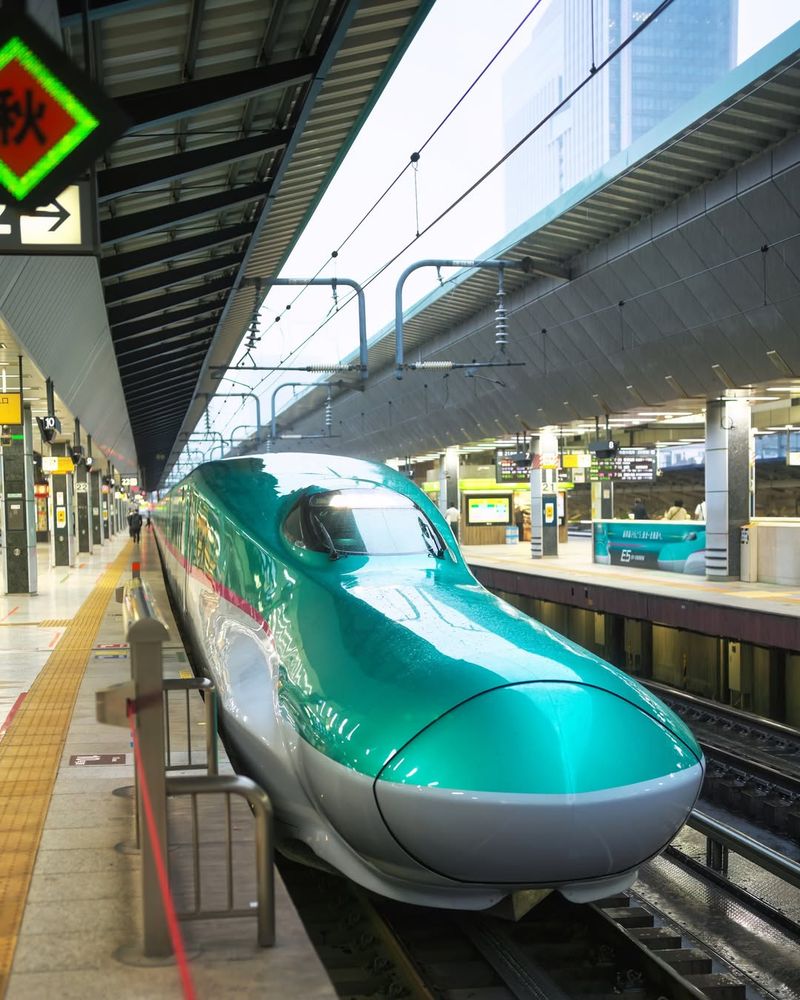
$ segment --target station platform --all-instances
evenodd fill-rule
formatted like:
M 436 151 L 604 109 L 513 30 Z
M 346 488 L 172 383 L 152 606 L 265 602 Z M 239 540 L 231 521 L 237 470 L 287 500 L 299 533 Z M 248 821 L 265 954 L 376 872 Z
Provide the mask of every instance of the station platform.
M 0 996 L 13 1000 L 117 998 L 172 998 L 184 995 L 175 962 L 146 962 L 141 956 L 139 854 L 130 850 L 134 836 L 133 761 L 129 730 L 100 724 L 95 721 L 95 690 L 129 679 L 130 669 L 120 607 L 113 598 L 116 587 L 130 577 L 132 560 L 137 557 L 171 635 L 164 649 L 165 676 L 187 676 L 188 662 L 168 604 L 154 537 L 144 529 L 140 548 L 121 535 L 90 555 L 82 555 L 75 568 L 48 568 L 46 550 L 40 553 L 39 595 L 0 597 L 0 933 Z M 197 998 L 274 996 L 332 1000 L 336 994 L 276 871 L 276 947 L 258 948 L 255 917 L 181 922 Z M 193 858 L 189 799 L 170 800 L 170 879 L 178 910 L 191 906 Z M 220 825 L 201 824 L 202 895 L 219 897 L 223 866 L 215 858 L 223 844 Z M 254 858 L 253 824 L 247 807 L 234 801 L 233 822 L 235 854 Z M 193 748 L 205 747 L 200 697 L 184 725 Z M 245 907 L 255 898 L 255 882 L 243 888 Z M 220 774 L 231 769 L 220 746 Z
M 755 643 L 800 651 L 800 589 L 769 584 L 743 582 L 736 580 L 710 580 L 700 576 L 593 563 L 591 538 L 572 536 L 566 545 L 560 545 L 558 556 L 532 560 L 529 542 L 498 545 L 462 546 L 462 553 L 477 578 L 489 589 L 541 599 L 594 611 L 605 612 Z

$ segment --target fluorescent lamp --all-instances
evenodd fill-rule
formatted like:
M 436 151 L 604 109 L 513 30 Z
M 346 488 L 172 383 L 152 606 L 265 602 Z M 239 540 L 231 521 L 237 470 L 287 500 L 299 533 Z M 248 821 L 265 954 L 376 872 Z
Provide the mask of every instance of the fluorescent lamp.
M 736 383 L 732 380 L 727 372 L 721 364 L 712 364 L 712 369 L 721 382 L 729 389 L 733 389 L 737 388 Z
M 777 350 L 770 350 L 766 352 L 768 358 L 775 368 L 783 373 L 790 376 L 794 374 L 791 368 Z

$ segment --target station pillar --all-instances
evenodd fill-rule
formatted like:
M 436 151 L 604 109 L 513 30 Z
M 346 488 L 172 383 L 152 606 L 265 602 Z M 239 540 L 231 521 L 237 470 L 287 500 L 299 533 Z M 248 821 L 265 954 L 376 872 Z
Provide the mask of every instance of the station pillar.
M 92 513 L 89 492 L 89 473 L 80 453 L 80 424 L 76 418 L 75 423 L 75 442 L 77 463 L 75 469 L 75 511 L 77 530 L 78 551 L 82 553 L 92 553 Z
M 101 545 L 103 540 L 102 527 L 102 512 L 101 479 L 99 470 L 93 467 L 92 436 L 87 434 L 87 456 L 91 467 L 88 471 L 88 499 L 90 511 L 91 537 L 92 546 Z
M 609 480 L 591 481 L 591 512 L 592 520 L 614 519 L 614 498 L 613 481 Z
M 530 477 L 531 499 L 531 558 L 535 559 L 558 555 L 558 517 L 557 490 L 558 438 L 553 432 L 544 431 L 532 439 L 532 456 Z
M 706 524 L 706 576 L 711 579 L 738 578 L 740 573 L 740 549 L 741 527 L 749 522 L 751 514 L 752 474 L 752 447 L 750 404 L 743 398 L 722 398 L 708 401 L 706 405 L 706 445 L 705 468 Z
M 0 459 L 0 491 L 3 500 L 0 521 L 2 532 L 2 592 L 8 594 L 36 594 L 38 585 L 37 573 L 35 501 L 33 483 L 33 452 L 31 411 L 29 407 L 23 407 L 21 424 L 8 425 Z
M 75 566 L 75 545 L 73 499 L 73 475 L 66 473 L 52 473 L 51 478 L 50 509 L 51 533 L 51 566 Z M 66 444 L 51 444 L 51 456 L 66 457 L 68 452 Z
M 107 496 L 108 504 L 108 514 L 109 536 L 112 537 L 117 533 L 117 520 L 116 485 L 115 470 L 113 464 L 109 463 L 108 470 L 108 475 L 110 482 Z
M 92 469 L 89 473 L 89 499 L 92 515 L 91 525 L 92 531 L 92 545 L 101 545 L 103 540 L 102 496 L 101 493 L 101 478 L 99 470 Z
M 460 494 L 459 485 L 460 461 L 458 448 L 452 447 L 446 449 L 441 457 L 439 477 L 439 509 L 444 517 L 448 508 L 454 507 L 460 511 Z

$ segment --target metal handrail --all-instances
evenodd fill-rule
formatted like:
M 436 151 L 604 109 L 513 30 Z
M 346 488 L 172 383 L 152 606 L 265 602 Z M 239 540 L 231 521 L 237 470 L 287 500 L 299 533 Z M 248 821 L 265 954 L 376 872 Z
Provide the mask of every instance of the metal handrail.
M 721 823 L 710 816 L 695 810 L 690 815 L 686 825 L 706 836 L 709 841 L 723 846 L 793 886 L 800 888 L 800 864 L 760 843 L 752 838 Z
M 166 778 L 166 791 L 169 796 L 192 795 L 192 836 L 194 887 L 194 909 L 177 914 L 181 919 L 189 920 L 252 916 L 252 910 L 233 908 L 233 895 L 232 824 L 230 806 L 230 795 L 237 795 L 244 798 L 252 808 L 256 824 L 257 936 L 259 947 L 269 947 L 275 944 L 275 887 L 273 869 L 273 812 L 271 802 L 266 792 L 251 779 L 236 775 L 210 775 Z M 198 794 L 222 794 L 226 795 L 227 871 L 227 891 L 228 907 L 222 910 L 202 911 L 200 851 L 198 831 L 197 798 Z
M 146 957 L 165 957 L 173 952 L 165 913 L 160 896 L 156 851 L 166 858 L 167 838 L 166 797 L 164 762 L 164 730 L 162 714 L 163 644 L 169 637 L 167 626 L 159 616 L 156 604 L 145 582 L 137 577 L 125 584 L 121 595 L 126 639 L 129 643 L 135 708 L 135 722 L 142 776 L 136 771 L 138 843 L 141 847 L 143 950 Z M 141 799 L 143 781 L 147 786 L 152 804 L 158 845 L 154 847 L 154 843 L 147 831 Z
M 219 771 L 218 762 L 217 720 L 218 714 L 216 686 L 209 678 L 192 678 L 164 678 L 162 687 L 164 692 L 164 719 L 166 750 L 166 770 L 207 769 L 209 775 L 217 775 Z M 185 691 L 188 763 L 172 764 L 172 753 L 169 711 L 169 691 Z M 189 694 L 193 690 L 204 691 L 205 738 L 206 744 L 206 761 L 202 763 L 192 763 L 192 749 Z

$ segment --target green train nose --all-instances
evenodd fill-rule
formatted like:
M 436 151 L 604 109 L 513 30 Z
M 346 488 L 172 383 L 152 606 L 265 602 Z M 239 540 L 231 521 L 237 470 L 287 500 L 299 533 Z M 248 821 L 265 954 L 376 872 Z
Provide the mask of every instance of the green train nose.
M 375 795 L 385 823 L 406 851 L 430 869 L 457 880 L 554 884 L 629 870 L 662 848 L 685 821 L 699 790 L 703 772 L 701 755 L 646 712 L 606 690 L 576 683 L 539 682 L 498 688 L 461 704 L 418 734 L 385 765 L 375 782 Z

